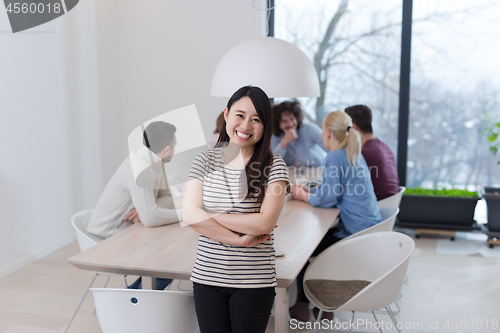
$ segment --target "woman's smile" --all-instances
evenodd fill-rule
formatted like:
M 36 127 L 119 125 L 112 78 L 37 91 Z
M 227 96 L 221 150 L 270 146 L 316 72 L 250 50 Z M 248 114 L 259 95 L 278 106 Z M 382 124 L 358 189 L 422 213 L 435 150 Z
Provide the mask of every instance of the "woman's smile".
M 236 135 L 240 138 L 244 140 L 250 139 L 249 138 L 253 135 L 251 134 L 240 131 L 236 130 Z

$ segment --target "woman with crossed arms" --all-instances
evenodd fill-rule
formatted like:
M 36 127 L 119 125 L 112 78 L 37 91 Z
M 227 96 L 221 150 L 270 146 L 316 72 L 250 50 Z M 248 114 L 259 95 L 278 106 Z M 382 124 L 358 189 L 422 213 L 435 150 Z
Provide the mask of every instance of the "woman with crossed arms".
M 219 332 L 238 333 L 264 333 L 274 303 L 276 280 L 273 230 L 283 207 L 286 193 L 289 189 L 288 173 L 285 164 L 279 155 L 273 155 L 270 149 L 272 130 L 272 115 L 270 102 L 266 94 L 258 87 L 247 86 L 241 88 L 230 98 L 224 111 L 224 122 L 218 142 L 227 143 L 224 147 L 216 148 L 200 153 L 192 163 L 184 199 L 184 222 L 200 233 L 196 260 L 191 277 L 193 284 L 196 311 L 201 333 Z

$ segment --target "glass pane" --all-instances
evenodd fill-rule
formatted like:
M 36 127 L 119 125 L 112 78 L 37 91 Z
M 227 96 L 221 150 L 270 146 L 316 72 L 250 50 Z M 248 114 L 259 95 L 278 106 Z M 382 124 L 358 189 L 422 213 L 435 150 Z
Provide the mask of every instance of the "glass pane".
M 279 2 L 275 11 L 275 36 L 297 45 L 315 64 L 325 90 L 320 98 L 303 98 L 299 99 L 310 119 L 320 125 L 325 114 L 335 110 L 343 110 L 349 105 L 364 104 L 372 109 L 374 132 L 377 137 L 388 144 L 396 154 L 398 114 L 402 0 L 375 1 L 365 0 L 334 1 L 330 0 L 289 0 Z M 320 46 L 327 35 L 324 53 Z M 330 23 L 333 27 L 330 37 L 327 33 Z M 315 62 L 318 54 L 321 60 Z
M 450 1 L 420 0 L 413 2 L 412 52 L 409 148 L 407 185 L 411 187 L 419 186 L 428 188 L 439 186 L 475 189 L 479 185 L 492 185 L 500 183 L 500 167 L 496 163 L 500 158 L 500 154 L 494 157 L 490 150 L 490 144 L 483 132 L 489 123 L 488 117 L 500 123 L 500 106 L 498 97 L 500 92 L 500 67 L 499 63 L 500 45 L 500 3 L 492 1 L 448 0 Z

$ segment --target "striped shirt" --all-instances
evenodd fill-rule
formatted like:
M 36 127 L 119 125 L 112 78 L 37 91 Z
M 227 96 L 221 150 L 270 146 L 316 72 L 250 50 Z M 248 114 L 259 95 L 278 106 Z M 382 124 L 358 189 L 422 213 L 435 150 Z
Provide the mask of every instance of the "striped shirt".
M 238 288 L 259 288 L 276 286 L 274 239 L 274 231 L 271 231 L 271 239 L 259 244 L 255 247 L 240 247 L 221 243 L 202 235 L 199 235 L 197 257 L 191 276 L 191 281 L 207 285 Z M 246 199 L 247 188 L 244 168 L 238 168 L 227 165 L 222 156 L 222 148 L 216 148 L 200 153 L 193 162 L 188 179 L 193 179 L 203 183 L 203 209 L 211 213 L 247 214 L 260 212 L 261 203 L 252 198 Z M 266 185 L 276 181 L 284 181 L 289 183 L 288 172 L 284 162 L 277 153 L 273 158 L 272 166 L 263 172 L 268 172 L 268 179 Z

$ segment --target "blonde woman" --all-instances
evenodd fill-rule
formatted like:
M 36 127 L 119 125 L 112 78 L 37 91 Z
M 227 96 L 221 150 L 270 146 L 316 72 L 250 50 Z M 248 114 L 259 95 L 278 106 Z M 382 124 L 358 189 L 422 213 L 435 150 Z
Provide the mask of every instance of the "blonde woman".
M 352 121 L 349 115 L 341 111 L 335 111 L 328 114 L 324 119 L 322 129 L 322 139 L 326 148 L 330 150 L 325 159 L 325 167 L 321 184 L 316 188 L 310 190 L 296 185 L 292 185 L 292 194 L 294 199 L 304 201 L 316 207 L 337 207 L 341 211 L 337 227 L 330 229 L 312 255 L 315 256 L 337 241 L 374 225 L 382 221 L 370 176 L 370 171 L 361 153 L 361 140 L 360 135 L 352 126 Z M 303 292 L 302 281 L 306 266 L 299 275 L 297 279 L 299 292 L 296 305 L 290 309 L 290 313 L 293 318 L 305 321 L 309 319 L 308 300 Z

